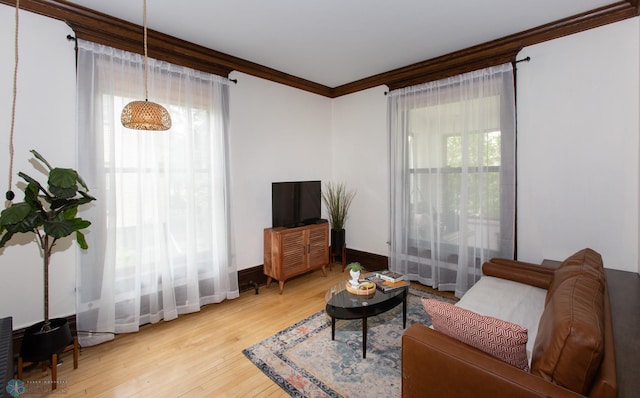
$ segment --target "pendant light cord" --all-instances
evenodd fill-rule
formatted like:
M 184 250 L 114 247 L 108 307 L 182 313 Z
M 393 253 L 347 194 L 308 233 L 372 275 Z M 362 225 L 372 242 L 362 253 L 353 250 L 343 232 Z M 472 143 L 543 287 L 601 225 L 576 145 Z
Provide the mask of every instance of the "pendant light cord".
M 10 205 L 15 195 L 11 189 L 12 185 L 14 156 L 14 137 L 15 117 L 16 109 L 17 87 L 17 78 L 19 58 L 18 38 L 19 26 L 19 5 L 20 1 L 16 0 L 15 21 L 15 41 L 14 45 L 15 51 L 15 59 L 13 79 L 13 94 L 12 107 L 11 122 L 9 142 L 9 169 L 8 190 L 6 193 L 6 197 Z
M 144 73 L 145 95 L 145 101 L 148 101 L 148 82 L 147 84 L 148 76 L 148 60 L 147 37 L 147 1 L 145 0 L 143 2 L 143 31 L 144 53 Z

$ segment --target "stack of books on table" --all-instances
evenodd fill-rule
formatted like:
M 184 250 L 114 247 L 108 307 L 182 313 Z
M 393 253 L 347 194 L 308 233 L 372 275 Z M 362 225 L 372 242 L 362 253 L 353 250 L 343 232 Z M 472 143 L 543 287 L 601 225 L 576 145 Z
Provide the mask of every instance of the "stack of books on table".
M 375 283 L 377 289 L 383 292 L 387 292 L 401 288 L 405 287 L 410 286 L 410 282 L 405 280 L 404 275 L 388 270 L 378 271 L 365 278 L 368 280 Z
M 388 281 L 393 282 L 397 282 L 405 280 L 405 275 L 395 272 L 388 270 L 382 270 L 384 271 L 379 271 L 375 272 L 375 275 L 379 278 Z

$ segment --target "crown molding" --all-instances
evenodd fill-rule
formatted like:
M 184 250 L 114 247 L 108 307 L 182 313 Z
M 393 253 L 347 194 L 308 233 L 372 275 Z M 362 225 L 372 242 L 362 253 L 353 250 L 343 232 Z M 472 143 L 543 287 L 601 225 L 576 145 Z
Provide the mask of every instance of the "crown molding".
M 150 57 L 210 73 L 227 77 L 231 71 L 237 71 L 330 98 L 337 97 L 382 85 L 394 89 L 427 82 L 486 67 L 514 61 L 517 54 L 524 47 L 561 37 L 640 15 L 640 0 L 628 0 L 618 2 L 492 41 L 362 79 L 333 88 L 304 79 L 258 64 L 148 29 L 148 52 Z M 20 9 L 63 21 L 71 27 L 78 38 L 141 54 L 143 37 L 141 26 L 62 0 L 21 0 Z M 0 0 L 0 4 L 15 6 L 15 0 Z
M 196 69 L 202 71 L 226 77 L 234 70 L 327 97 L 331 97 L 331 88 L 255 63 L 198 45 L 148 28 L 147 33 L 148 55 L 153 58 Z M 141 25 L 134 24 L 63 0 L 20 0 L 20 9 L 63 21 L 73 29 L 77 38 L 90 41 L 128 51 L 143 54 L 143 29 Z M 16 0 L 0 0 L 0 4 L 15 6 Z
M 515 61 L 516 56 L 522 48 L 619 21 L 639 15 L 638 0 L 632 0 L 619 2 L 543 25 L 492 41 L 383 73 L 333 88 L 331 93 L 335 97 L 386 84 L 391 90 L 417 84 L 424 83 L 487 67 Z

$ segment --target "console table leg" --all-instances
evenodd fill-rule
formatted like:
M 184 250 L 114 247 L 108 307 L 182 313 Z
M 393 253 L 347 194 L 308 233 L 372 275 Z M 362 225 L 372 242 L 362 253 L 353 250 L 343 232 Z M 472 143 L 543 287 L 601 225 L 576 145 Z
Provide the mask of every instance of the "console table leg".
M 331 323 L 332 328 L 331 329 L 332 333 L 331 336 L 332 340 L 335 340 L 335 321 L 336 323 L 335 317 L 332 316 L 331 318 L 332 320 L 332 325 Z

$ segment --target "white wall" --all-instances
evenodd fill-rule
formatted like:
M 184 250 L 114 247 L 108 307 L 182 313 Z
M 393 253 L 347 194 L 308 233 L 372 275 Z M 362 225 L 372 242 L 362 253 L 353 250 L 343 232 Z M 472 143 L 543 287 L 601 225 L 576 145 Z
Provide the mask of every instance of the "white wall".
M 14 141 L 15 159 L 13 173 L 13 189 L 16 194 L 16 201 L 23 201 L 23 192 L 15 186 L 22 181 L 17 175 L 17 171 L 22 171 L 41 181 L 46 181 L 45 175 L 35 169 L 29 160 L 33 158 L 29 150 L 34 149 L 41 153 L 53 166 L 75 168 L 75 60 L 74 43 L 67 40 L 66 36 L 73 33 L 66 24 L 34 14 L 20 11 L 18 89 Z M 12 315 L 15 329 L 43 320 L 43 264 L 33 235 L 22 234 L 21 239 L 15 239 L 0 252 L 0 317 Z M 0 85 L 0 190 L 4 209 L 4 199 L 8 186 L 9 164 L 9 139 L 13 80 L 15 9 L 4 5 L 0 5 Z M 59 243 L 58 248 L 62 250 L 51 257 L 50 292 L 50 313 L 52 317 L 65 316 L 75 313 L 75 288 L 76 244 L 70 241 Z
M 249 268 L 263 264 L 263 229 L 271 226 L 271 183 L 279 181 L 312 180 L 326 181 L 331 175 L 331 99 L 240 73 L 234 72 L 230 78 L 238 78 L 238 83 L 231 88 L 230 111 L 231 115 L 230 142 L 232 221 L 236 245 L 236 264 L 239 270 Z
M 333 172 L 331 178 L 334 182 L 344 182 L 348 188 L 357 191 L 349 212 L 349 217 L 345 225 L 347 246 L 351 249 L 388 256 L 388 247 L 387 243 L 389 235 L 388 210 L 389 199 L 387 133 L 387 100 L 385 94 L 386 87 L 382 86 L 333 99 L 333 135 L 331 152 Z
M 522 260 L 538 262 L 544 258 L 563 259 L 578 249 L 590 247 L 601 253 L 606 267 L 638 272 L 639 135 L 639 18 L 634 18 L 522 49 L 519 58 L 530 56 L 532 61 L 518 64 L 518 257 Z
M 639 189 L 638 142 L 639 89 L 638 18 L 528 48 L 520 55 L 533 57 L 530 63 L 520 64 L 519 81 L 520 137 L 519 146 L 519 236 L 520 258 L 536 262 L 544 258 L 562 258 L 581 247 L 590 246 L 603 253 L 607 267 L 637 271 Z M 231 87 L 230 169 L 233 231 L 239 271 L 262 264 L 262 229 L 270 225 L 270 184 L 274 181 L 309 179 L 343 181 L 357 192 L 346 228 L 349 248 L 382 255 L 387 255 L 388 223 L 388 176 L 386 102 L 382 86 L 333 100 L 239 73 L 232 75 L 239 83 Z M 55 166 L 75 167 L 75 54 L 65 35 L 73 33 L 64 23 L 22 11 L 21 20 L 18 115 L 15 143 L 16 161 L 14 171 L 33 171 L 28 150 L 34 148 L 41 151 Z M 0 317 L 12 315 L 16 329 L 42 320 L 42 264 L 34 243 L 14 242 L 0 253 Z M 0 5 L 0 47 L 5 53 L 0 62 L 0 140 L 0 193 L 5 194 L 8 171 L 8 148 L 13 59 L 13 7 Z M 75 252 L 74 248 L 53 255 L 51 290 L 51 316 L 65 316 L 74 313 Z

